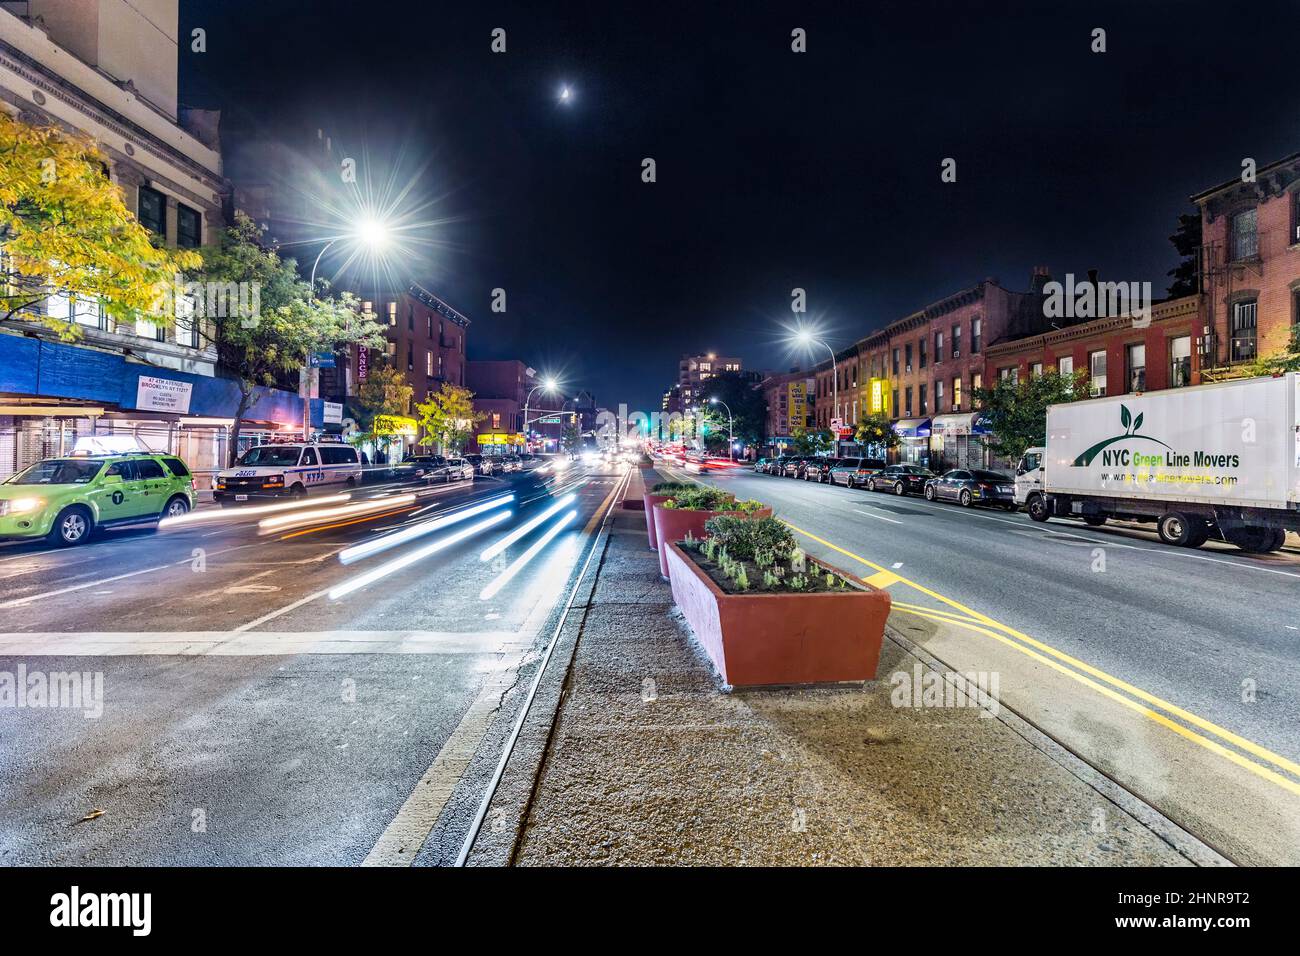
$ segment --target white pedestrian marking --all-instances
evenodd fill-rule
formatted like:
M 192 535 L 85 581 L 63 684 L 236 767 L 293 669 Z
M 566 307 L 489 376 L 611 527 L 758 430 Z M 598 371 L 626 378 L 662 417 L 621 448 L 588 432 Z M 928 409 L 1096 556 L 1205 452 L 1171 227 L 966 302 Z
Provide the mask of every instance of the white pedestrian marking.
M 0 657 L 47 656 L 284 656 L 307 654 L 475 654 L 524 653 L 532 644 L 530 632 L 496 631 L 449 632 L 415 630 L 397 631 L 365 631 L 333 630 L 301 632 L 252 632 L 233 636 L 227 631 L 129 632 L 66 632 L 0 633 Z

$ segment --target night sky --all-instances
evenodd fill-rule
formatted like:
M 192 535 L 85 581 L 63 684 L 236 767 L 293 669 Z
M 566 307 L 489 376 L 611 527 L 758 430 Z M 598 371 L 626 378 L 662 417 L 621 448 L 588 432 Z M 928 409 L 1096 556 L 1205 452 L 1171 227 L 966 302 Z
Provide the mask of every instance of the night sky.
M 181 52 L 181 102 L 221 109 L 227 150 L 245 139 L 275 137 L 302 144 L 323 125 L 349 153 L 365 154 L 372 181 L 414 184 L 408 200 L 428 207 L 430 245 L 399 268 L 471 317 L 470 358 L 519 358 L 594 392 L 602 405 L 656 409 L 683 352 L 738 353 L 750 368 L 783 368 L 808 359 L 782 342 L 793 286 L 808 290 L 810 316 L 836 347 L 987 276 L 1022 290 L 1034 265 L 1128 281 L 1150 280 L 1161 296 L 1177 256 L 1168 240 L 1190 194 L 1239 175 L 1243 156 L 1264 164 L 1300 149 L 1300 4 L 1100 3 L 693 4 L 645 3 L 498 4 L 335 0 L 181 0 L 182 39 L 197 25 L 207 29 L 207 53 Z M 1090 53 L 1092 28 L 1107 29 L 1107 53 Z M 940 183 L 942 158 L 957 159 L 957 183 Z M 507 314 L 488 309 L 495 286 L 508 292 Z M 494 27 L 507 30 L 507 54 L 489 51 Z M 794 27 L 807 30 L 808 53 L 789 50 Z M 656 159 L 658 182 L 641 182 L 642 158 Z M 575 98 L 561 105 L 557 91 L 567 82 Z

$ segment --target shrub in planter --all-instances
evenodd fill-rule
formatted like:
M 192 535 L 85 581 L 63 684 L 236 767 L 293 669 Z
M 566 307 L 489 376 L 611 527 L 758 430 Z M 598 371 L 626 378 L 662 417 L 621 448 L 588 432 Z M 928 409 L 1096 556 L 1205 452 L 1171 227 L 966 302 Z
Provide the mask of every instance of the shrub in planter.
M 688 533 L 698 537 L 704 535 L 706 522 L 716 515 L 725 513 L 740 516 L 771 516 L 771 509 L 756 501 L 738 502 L 732 494 L 710 486 L 698 485 L 677 493 L 653 508 L 657 540 L 660 544 L 660 569 L 663 576 L 668 578 L 668 567 L 663 542 L 682 540 Z
M 667 557 L 674 598 L 726 684 L 737 686 L 870 680 L 875 677 L 890 600 L 886 591 L 871 589 L 797 549 L 787 527 L 771 518 L 729 520 L 713 518 L 714 530 L 708 538 L 665 543 L 662 553 Z
M 653 512 L 653 506 L 666 500 L 674 494 L 692 488 L 693 484 L 678 482 L 659 482 L 643 494 L 647 526 L 647 531 L 650 548 L 653 550 L 657 549 L 657 540 Z

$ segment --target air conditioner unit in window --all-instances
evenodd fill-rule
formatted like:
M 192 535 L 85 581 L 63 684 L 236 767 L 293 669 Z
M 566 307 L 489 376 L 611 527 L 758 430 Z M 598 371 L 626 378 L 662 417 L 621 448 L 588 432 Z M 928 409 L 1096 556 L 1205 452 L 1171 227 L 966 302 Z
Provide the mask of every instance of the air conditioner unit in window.
M 960 358 L 961 354 L 960 350 L 955 350 L 953 353 L 953 357 L 956 358 Z

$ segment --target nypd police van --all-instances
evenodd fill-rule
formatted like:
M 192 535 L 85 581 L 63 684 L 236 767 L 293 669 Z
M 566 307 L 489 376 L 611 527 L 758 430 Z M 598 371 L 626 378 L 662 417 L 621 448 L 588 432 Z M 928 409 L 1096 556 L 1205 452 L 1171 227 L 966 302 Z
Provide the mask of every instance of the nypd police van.
M 214 502 L 228 504 L 281 496 L 302 497 L 317 489 L 326 489 L 332 492 L 361 485 L 362 469 L 357 449 L 344 444 L 297 444 L 266 444 L 251 448 L 240 457 L 235 467 L 219 472 L 215 480 L 213 494 Z

